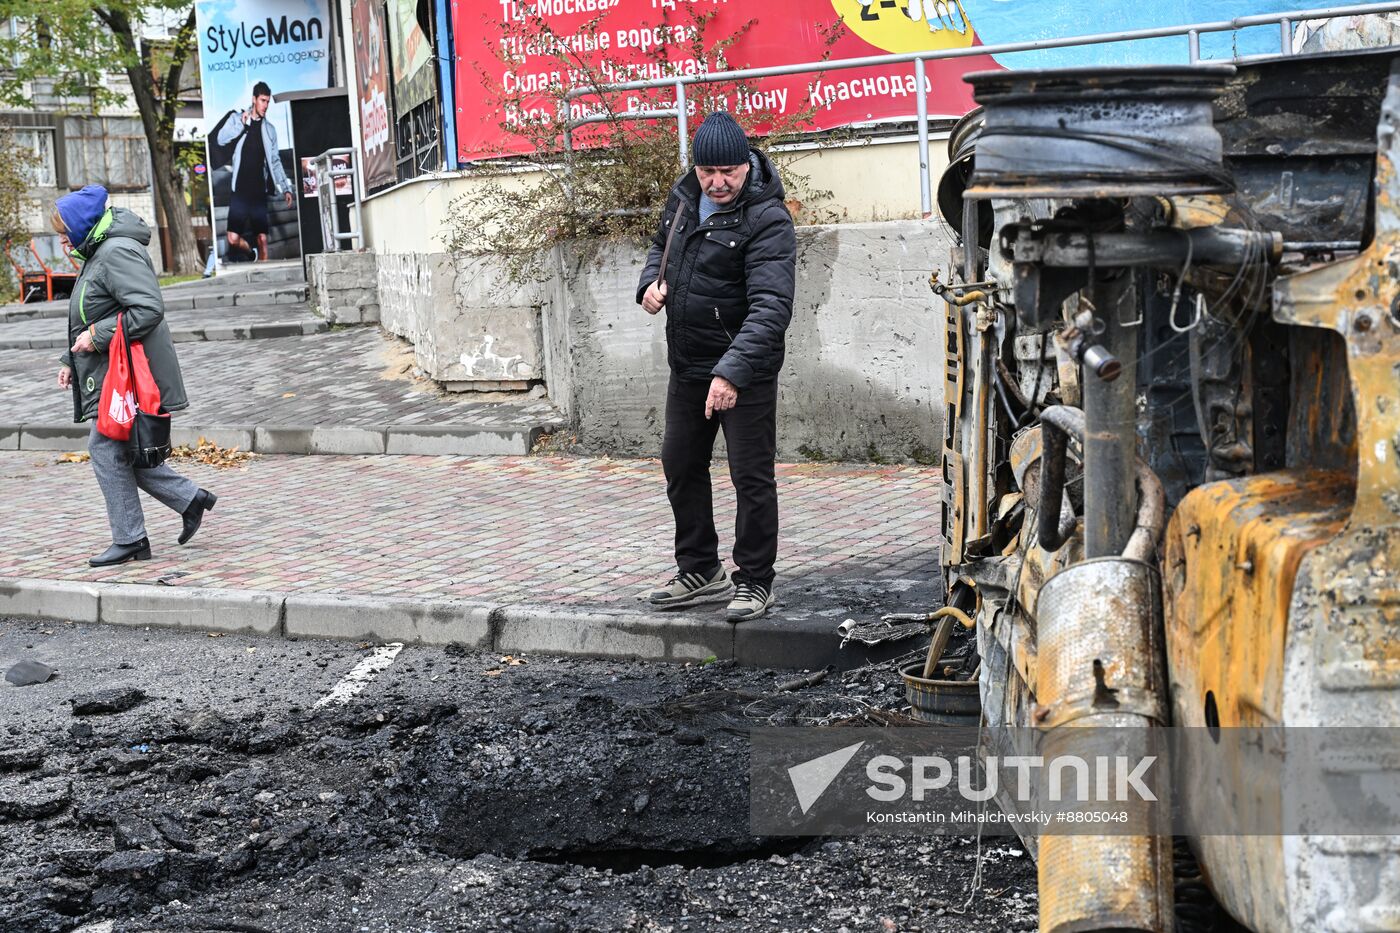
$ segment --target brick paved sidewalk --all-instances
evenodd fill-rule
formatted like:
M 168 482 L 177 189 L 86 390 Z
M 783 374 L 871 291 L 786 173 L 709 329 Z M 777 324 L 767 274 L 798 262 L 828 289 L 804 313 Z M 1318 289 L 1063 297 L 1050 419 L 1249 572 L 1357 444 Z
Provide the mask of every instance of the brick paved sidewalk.
M 255 340 L 179 344 L 178 353 L 192 407 L 177 416 L 177 425 L 208 425 L 381 426 L 387 424 L 449 426 L 515 427 L 559 422 L 558 412 L 545 400 L 484 401 L 472 393 L 448 394 L 404 371 L 412 368 L 412 354 L 407 344 L 384 335 L 376 328 L 355 329 L 309 336 Z M 0 350 L 0 424 L 71 425 L 71 403 L 67 394 L 54 387 L 57 351 L 45 350 Z
M 54 453 L 0 453 L 0 578 L 13 577 L 404 597 L 458 597 L 504 604 L 547 604 L 576 607 L 645 608 L 636 596 L 671 572 L 671 518 L 660 465 L 656 461 L 547 458 L 364 457 L 265 457 L 236 470 L 176 461 L 175 467 L 222 497 L 198 538 L 185 548 L 174 545 L 180 519 L 153 501 L 144 499 L 155 560 L 94 571 L 84 561 L 109 543 L 103 503 L 88 464 L 59 464 Z M 882 612 L 928 609 L 935 598 L 939 474 L 920 468 L 807 464 L 779 467 L 782 519 L 777 620 L 874 619 Z M 723 558 L 732 541 L 733 492 L 720 469 L 714 478 Z

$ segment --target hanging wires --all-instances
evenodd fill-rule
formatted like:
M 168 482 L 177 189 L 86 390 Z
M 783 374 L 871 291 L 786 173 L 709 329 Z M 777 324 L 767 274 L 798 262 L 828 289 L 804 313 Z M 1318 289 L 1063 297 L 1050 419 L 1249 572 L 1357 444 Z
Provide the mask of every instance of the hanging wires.
M 1177 278 L 1173 292 L 1168 317 L 1168 321 L 1171 328 L 1175 333 L 1184 334 L 1188 333 L 1200 323 L 1204 304 L 1203 297 L 1197 292 L 1195 304 L 1196 315 L 1183 327 L 1177 325 L 1177 312 L 1185 279 L 1192 265 L 1194 242 L 1188 230 L 1179 230 L 1186 242 L 1186 257 L 1181 271 Z

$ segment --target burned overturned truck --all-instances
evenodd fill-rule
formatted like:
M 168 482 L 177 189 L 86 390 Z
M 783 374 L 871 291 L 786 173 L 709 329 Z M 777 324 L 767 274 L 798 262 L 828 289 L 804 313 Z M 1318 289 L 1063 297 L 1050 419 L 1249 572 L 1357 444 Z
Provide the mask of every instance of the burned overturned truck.
M 1189 67 L 1003 72 L 969 75 L 980 107 L 957 125 L 939 192 L 940 211 L 961 237 L 950 268 L 932 282 L 947 311 L 943 543 L 950 605 L 975 624 L 983 718 L 988 728 L 1023 726 L 1045 735 L 1081 726 L 1234 728 L 1400 726 L 1400 52 L 1400 48 Z M 1400 836 L 1194 835 L 1188 842 L 1214 897 L 1236 920 L 1257 931 L 1400 930 Z M 1043 835 L 1036 841 L 1042 931 L 1173 930 L 1172 839 L 1162 836 Z M 1279 807 L 1281 790 L 1227 772 L 1179 792 L 1187 809 L 1208 793 L 1232 806 Z M 1356 788 L 1400 783 L 1400 762 L 1357 768 Z

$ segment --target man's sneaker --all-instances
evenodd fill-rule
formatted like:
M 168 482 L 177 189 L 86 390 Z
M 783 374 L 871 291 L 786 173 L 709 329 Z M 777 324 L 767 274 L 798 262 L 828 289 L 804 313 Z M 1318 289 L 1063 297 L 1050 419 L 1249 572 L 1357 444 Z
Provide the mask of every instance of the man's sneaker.
M 741 622 L 760 618 L 775 604 L 775 594 L 771 589 L 755 583 L 745 581 L 737 584 L 735 595 L 727 608 L 727 619 L 731 622 Z
M 666 585 L 649 593 L 650 604 L 658 606 L 675 606 L 689 603 L 726 592 L 730 586 L 730 581 L 722 565 L 715 574 L 708 578 L 701 574 L 681 572 L 672 577 Z

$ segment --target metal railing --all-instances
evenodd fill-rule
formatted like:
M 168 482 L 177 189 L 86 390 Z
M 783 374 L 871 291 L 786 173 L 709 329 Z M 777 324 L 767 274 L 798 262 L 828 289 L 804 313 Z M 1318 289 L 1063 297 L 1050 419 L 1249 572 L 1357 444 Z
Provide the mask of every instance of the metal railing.
M 1227 32 L 1256 26 L 1279 25 L 1282 55 L 1292 54 L 1293 28 L 1295 22 L 1400 11 L 1400 2 L 1362 4 L 1238 17 L 1227 20 L 1020 42 L 872 56 L 626 82 L 573 89 L 566 94 L 562 108 L 566 151 L 573 152 L 572 131 L 581 126 L 617 119 L 677 119 L 681 167 L 688 167 L 688 122 L 686 86 L 825 72 L 855 68 L 913 63 L 916 89 L 916 113 L 922 214 L 926 219 L 932 215 L 932 185 L 930 175 L 928 116 L 925 83 L 925 61 L 929 61 L 1066 48 L 1160 38 L 1187 37 L 1189 62 L 1200 63 L 1200 36 L 1206 33 Z M 636 90 L 653 90 L 673 87 L 676 95 L 675 107 L 621 112 L 611 115 L 592 115 L 568 120 L 568 103 L 579 98 Z
M 353 242 L 358 246 L 363 246 L 361 216 L 361 199 L 354 168 L 355 149 L 346 147 L 327 149 L 312 159 L 312 167 L 316 181 L 318 209 L 323 241 L 323 252 L 337 252 L 342 250 L 344 242 Z M 339 178 L 350 179 L 352 202 L 350 206 L 351 218 L 351 230 L 341 232 L 337 197 L 335 186 Z M 345 163 L 343 167 L 334 166 L 335 157 L 344 157 Z

